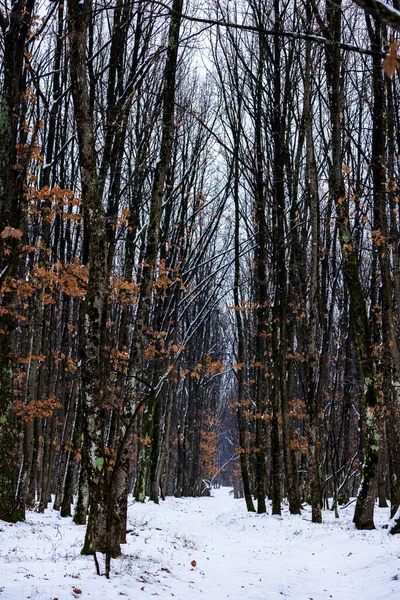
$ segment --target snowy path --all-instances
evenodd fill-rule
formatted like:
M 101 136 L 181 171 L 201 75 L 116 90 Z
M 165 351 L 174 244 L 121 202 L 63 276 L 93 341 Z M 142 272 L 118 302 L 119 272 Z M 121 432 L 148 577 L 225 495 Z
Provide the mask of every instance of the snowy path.
M 26 523 L 10 526 L 0 521 L 0 600 L 65 600 L 75 598 L 98 600 L 170 598 L 181 600 L 280 600 L 286 598 L 293 600 L 400 600 L 400 536 L 390 536 L 380 527 L 388 519 L 388 510 L 377 509 L 377 530 L 370 532 L 357 532 L 351 522 L 352 506 L 336 520 L 331 512 L 324 512 L 322 526 L 312 525 L 306 510 L 301 517 L 247 514 L 243 501 L 234 501 L 227 488 L 214 491 L 214 497 L 197 499 L 169 499 L 158 507 L 150 503 L 130 506 L 128 544 L 123 547 L 124 556 L 113 562 L 111 581 L 94 575 L 93 559 L 79 555 L 85 527 L 78 527 L 49 510 L 45 515 L 29 513 Z

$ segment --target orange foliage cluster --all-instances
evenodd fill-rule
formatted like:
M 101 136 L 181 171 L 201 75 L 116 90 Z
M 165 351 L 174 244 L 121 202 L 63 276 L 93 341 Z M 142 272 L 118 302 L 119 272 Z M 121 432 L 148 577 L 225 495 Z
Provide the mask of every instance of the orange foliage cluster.
M 16 146 L 17 154 L 17 158 L 25 163 L 30 162 L 35 163 L 38 165 L 43 165 L 43 156 L 41 153 L 41 148 L 36 144 L 33 145 L 25 143 L 23 144 L 19 144 Z M 14 168 L 18 169 L 23 166 L 17 163 Z
M 228 406 L 230 407 L 228 408 L 235 408 L 244 407 L 248 408 L 252 406 L 252 402 L 249 398 L 247 399 L 242 399 L 234 402 L 230 402 Z
M 295 417 L 300 420 L 305 418 L 306 410 L 306 406 L 305 402 L 301 399 L 297 398 L 292 398 L 291 402 L 290 400 L 291 410 L 290 415 Z
M 251 421 L 262 420 L 267 421 L 271 419 L 271 415 L 268 413 L 264 413 L 248 411 L 244 411 L 243 415 L 247 420 Z
M 291 449 L 296 449 L 300 450 L 301 453 L 306 454 L 308 451 L 308 440 L 306 437 L 302 436 L 297 439 L 292 440 L 290 445 Z
M 235 306 L 235 305 L 228 306 L 229 311 L 230 310 L 234 310 L 240 312 L 249 312 L 254 311 L 261 308 L 267 308 L 271 306 L 271 302 L 270 301 L 266 301 L 262 304 L 256 303 L 249 304 L 248 300 L 244 300 L 242 305 Z
M 111 382 L 116 382 L 118 374 L 126 374 L 129 356 L 128 350 L 125 346 L 122 350 L 115 349 L 111 349 L 108 356 L 110 364 L 110 373 L 109 378 Z
M 76 258 L 73 262 L 63 264 L 59 261 L 49 268 L 43 266 L 39 266 L 39 262 L 35 262 L 30 273 L 23 279 L 8 278 L 5 282 L 2 288 L 3 293 L 15 292 L 18 298 L 25 299 L 32 297 L 34 293 L 39 292 L 39 298 L 46 304 L 56 304 L 56 293 L 61 292 L 72 297 L 84 298 L 86 293 L 86 287 L 88 276 L 88 266 L 83 267 Z
M 201 432 L 200 445 L 200 449 L 202 465 L 202 471 L 203 475 L 210 478 L 217 473 L 218 469 L 216 464 L 218 451 L 217 444 L 218 440 L 217 429 L 219 423 L 218 419 L 210 417 L 208 414 L 204 416 L 205 420 Z
M 388 239 L 388 238 L 384 236 L 380 230 L 372 230 L 371 233 L 373 242 L 375 246 L 379 247 L 386 243 Z
M 208 354 L 204 357 L 205 365 L 198 363 L 192 371 L 186 369 L 186 374 L 190 374 L 190 378 L 191 377 L 199 381 L 203 370 L 206 377 L 211 377 L 215 375 L 224 373 L 224 366 L 220 360 L 214 361 L 212 359 Z
M 232 468 L 231 477 L 231 485 L 234 490 L 239 490 L 242 486 L 242 478 L 240 466 L 239 464 L 234 464 Z
M 32 187 L 27 190 L 27 198 L 30 215 L 38 215 L 42 218 L 44 222 L 52 223 L 55 217 L 59 215 L 66 220 L 70 219 L 80 221 L 82 217 L 77 210 L 81 205 L 81 198 L 75 197 L 73 192 L 68 189 L 63 189 L 57 186 L 50 188 L 46 186 L 38 190 Z
M 23 232 L 19 229 L 15 229 L 12 227 L 8 226 L 1 232 L 0 237 L 4 239 L 8 238 L 12 238 L 20 240 L 23 236 Z
M 126 306 L 135 306 L 140 289 L 140 285 L 134 282 L 128 280 L 121 277 L 116 277 L 111 279 L 108 291 L 108 295 L 110 300 Z
M 64 366 L 64 370 L 68 373 L 73 374 L 75 373 L 78 367 L 78 363 L 76 359 L 72 358 L 71 356 L 67 356 L 63 353 L 60 354 L 55 356 L 55 360 L 56 364 L 60 363 L 62 362 Z
M 139 442 L 142 446 L 147 446 L 151 444 L 151 438 L 147 436 L 147 437 L 144 438 L 135 434 L 134 433 L 133 439 L 135 442 Z
M 206 355 L 205 360 L 206 365 L 207 369 L 206 374 L 210 377 L 218 373 L 222 373 L 224 372 L 224 368 L 222 363 L 220 360 L 214 361 L 212 361 L 211 357 L 208 355 Z
M 166 266 L 165 260 L 160 260 L 158 263 L 158 268 L 157 277 L 153 284 L 153 292 L 156 294 L 161 294 L 162 299 L 166 297 L 166 290 L 177 282 L 178 282 L 182 291 L 187 290 L 183 282 L 182 276 L 180 273 L 180 265 L 176 266 L 172 269 Z
M 154 358 L 167 355 L 168 351 L 165 347 L 165 340 L 166 332 L 164 331 L 159 332 L 154 330 L 154 329 L 150 327 L 146 330 L 150 337 L 149 338 L 148 345 L 145 351 L 145 356 L 148 358 Z
M 22 420 L 28 423 L 32 423 L 35 418 L 40 418 L 51 417 L 55 409 L 62 408 L 62 404 L 57 400 L 55 396 L 50 396 L 49 398 L 30 402 L 26 404 L 21 400 L 16 400 L 14 403 L 14 411 Z
M 161 291 L 162 297 L 166 297 L 166 291 L 173 283 L 173 282 L 168 275 L 169 270 L 167 269 L 165 264 L 165 260 L 160 260 L 158 266 L 158 275 L 157 279 L 153 282 L 153 291 L 156 293 Z

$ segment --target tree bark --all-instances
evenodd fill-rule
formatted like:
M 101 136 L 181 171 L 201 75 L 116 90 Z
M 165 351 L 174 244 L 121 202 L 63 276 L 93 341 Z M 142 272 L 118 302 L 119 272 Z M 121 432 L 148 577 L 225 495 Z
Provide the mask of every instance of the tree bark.
M 19 0 L 14 2 L 7 18 L 2 18 L 1 25 L 4 38 L 3 71 L 4 76 L 0 104 L 0 235 L 7 226 L 19 230 L 23 217 L 23 188 L 26 165 L 18 167 L 17 146 L 20 136 L 19 123 L 22 100 L 25 44 L 31 24 L 35 0 Z M 15 294 L 8 292 L 3 295 L 2 307 L 7 313 L 2 319 L 2 330 L 0 337 L 0 519 L 12 522 L 23 520 L 25 516 L 24 502 L 18 502 L 16 498 L 17 474 L 16 463 L 16 440 L 14 434 L 16 423 L 12 405 L 14 368 L 12 356 L 16 354 L 13 344 L 15 327 L 12 305 L 15 299 Z M 0 292 L 6 278 L 15 277 L 19 262 L 18 253 L 18 239 L 0 237 Z M 30 438 L 31 431 L 27 423 L 26 448 L 31 447 Z
M 308 449 L 309 461 L 310 495 L 312 510 L 312 521 L 316 523 L 322 523 L 321 504 L 321 489 L 319 459 L 319 414 L 320 410 L 318 392 L 318 366 L 317 359 L 318 355 L 317 340 L 317 312 L 318 308 L 320 243 L 319 234 L 320 224 L 317 170 L 314 151 L 314 143 L 312 127 L 311 86 L 311 50 L 310 43 L 306 41 L 306 53 L 304 93 L 304 110 L 306 117 L 306 171 L 309 213 L 311 234 L 309 289 L 308 306 L 309 310 L 307 334 L 306 357 L 307 361 L 306 368 L 306 399 L 309 415 L 309 445 Z M 311 21 L 310 11 L 308 16 Z
M 361 485 L 357 499 L 354 522 L 358 529 L 374 529 L 373 517 L 377 480 L 377 473 L 380 438 L 375 409 L 378 403 L 378 396 L 376 380 L 376 367 L 372 352 L 371 333 L 357 259 L 350 228 L 350 219 L 348 203 L 342 171 L 343 157 L 341 142 L 341 117 L 343 105 L 342 98 L 343 93 L 340 75 L 341 56 L 339 45 L 326 46 L 326 70 L 328 85 L 330 114 L 332 133 L 331 137 L 332 159 L 329 176 L 329 190 L 336 207 L 339 236 L 343 261 L 342 266 L 345 282 L 349 293 L 351 317 L 353 322 L 357 351 L 363 376 L 365 415 L 365 452 Z M 339 41 L 341 36 L 341 2 L 327 5 L 326 12 L 327 24 L 332 40 Z
M 81 399 L 83 410 L 83 430 L 85 450 L 82 455 L 86 462 L 84 466 L 87 472 L 89 493 L 90 511 L 84 546 L 82 550 L 82 554 L 91 554 L 98 551 L 114 555 L 120 554 L 119 537 L 110 535 L 107 526 L 107 503 L 108 497 L 106 491 L 108 476 L 105 463 L 104 425 L 102 371 L 103 320 L 107 277 L 107 254 L 105 213 L 102 203 L 97 173 L 93 118 L 88 88 L 86 65 L 86 51 L 87 33 L 91 19 L 92 9 L 92 0 L 86 0 L 83 4 L 76 0 L 70 0 L 68 7 L 68 22 L 69 26 L 71 87 L 78 139 L 82 194 L 85 223 L 85 235 L 88 251 L 89 269 L 83 325 L 81 333 Z

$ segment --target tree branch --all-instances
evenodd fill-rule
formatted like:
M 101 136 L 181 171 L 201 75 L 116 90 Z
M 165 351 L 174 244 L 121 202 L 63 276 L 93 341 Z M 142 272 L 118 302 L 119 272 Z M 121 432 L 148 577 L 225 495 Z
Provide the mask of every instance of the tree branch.
M 398 31 L 400 31 L 400 12 L 393 7 L 388 5 L 380 0 L 354 0 L 356 4 L 365 10 L 369 14 L 377 20 L 382 23 L 393 28 Z

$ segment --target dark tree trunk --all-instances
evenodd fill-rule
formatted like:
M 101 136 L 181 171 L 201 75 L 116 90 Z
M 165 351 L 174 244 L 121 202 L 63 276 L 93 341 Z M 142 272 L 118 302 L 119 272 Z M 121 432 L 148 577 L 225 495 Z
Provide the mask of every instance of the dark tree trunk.
M 264 68 L 264 61 L 263 42 L 259 40 L 259 50 L 256 97 L 255 102 L 255 162 L 254 166 L 256 241 L 256 247 L 254 259 L 255 270 L 254 277 L 254 301 L 256 306 L 255 355 L 255 386 L 256 406 L 255 439 L 256 452 L 255 461 L 255 482 L 257 501 L 257 512 L 261 514 L 266 512 L 266 442 L 263 419 L 266 403 L 265 368 L 265 343 L 267 328 L 268 313 L 267 306 L 268 301 L 266 267 L 267 261 L 266 248 L 267 232 L 265 212 L 265 200 L 263 172 L 262 121 L 262 84 Z
M 23 217 L 23 184 L 27 165 L 16 168 L 18 162 L 17 147 L 20 138 L 19 123 L 22 107 L 24 60 L 25 44 L 31 24 L 35 0 L 18 0 L 12 4 L 8 19 L 2 18 L 1 25 L 4 38 L 3 45 L 3 84 L 1 92 L 0 107 L 0 234 L 8 227 L 19 230 Z M 17 471 L 15 466 L 16 454 L 16 440 L 14 434 L 16 424 L 12 406 L 14 366 L 11 356 L 16 354 L 13 346 L 15 323 L 10 308 L 15 297 L 11 291 L 3 295 L 2 307 L 8 315 L 2 318 L 2 332 L 0 336 L 0 513 L 0 519 L 12 522 L 25 519 L 25 500 L 16 501 Z M 18 239 L 0 235 L 0 291 L 6 278 L 15 277 L 19 262 L 18 253 Z M 25 442 L 26 450 L 30 451 L 31 445 L 30 441 L 31 433 L 28 422 L 25 427 L 27 435 Z M 29 451 L 23 467 L 24 475 L 29 468 Z
M 81 454 L 86 463 L 82 466 L 87 470 L 90 508 L 89 519 L 84 546 L 82 550 L 83 554 L 90 554 L 98 551 L 114 555 L 120 554 L 119 535 L 110 535 L 107 526 L 107 499 L 106 484 L 109 475 L 105 463 L 104 431 L 105 419 L 102 406 L 103 395 L 102 374 L 103 317 L 107 279 L 107 253 L 105 216 L 101 198 L 97 173 L 93 120 L 89 95 L 86 67 L 86 50 L 87 34 L 92 12 L 91 0 L 82 4 L 76 0 L 72 0 L 68 5 L 71 87 L 78 137 L 82 192 L 85 223 L 85 237 L 88 250 L 89 268 L 85 309 L 81 334 L 81 356 L 82 360 L 81 381 L 81 399 L 83 410 L 83 428 L 85 451 Z
M 146 248 L 140 280 L 140 293 L 133 337 L 131 362 L 129 372 L 131 385 L 127 387 L 127 408 L 126 413 L 129 423 L 119 445 L 115 466 L 111 476 L 108 509 L 109 520 L 115 520 L 114 516 L 118 515 L 119 522 L 125 522 L 127 518 L 119 516 L 121 512 L 126 510 L 126 499 L 130 466 L 130 460 L 133 448 L 131 436 L 138 407 L 141 403 L 136 403 L 136 378 L 144 373 L 145 364 L 144 350 L 152 303 L 154 279 L 159 247 L 160 227 L 162 208 L 162 202 L 168 169 L 170 165 L 175 126 L 174 118 L 175 102 L 175 90 L 182 6 L 182 0 L 174 0 L 171 10 L 166 61 L 164 72 L 162 134 L 160 149 L 160 157 L 155 170 L 151 196 Z
M 244 495 L 248 512 L 256 512 L 251 494 L 246 437 L 246 422 L 243 414 L 243 410 L 245 405 L 245 396 L 244 375 L 246 367 L 245 362 L 244 339 L 243 325 L 240 307 L 240 296 L 239 292 L 240 284 L 240 218 L 239 195 L 239 166 L 238 159 L 239 147 L 238 130 L 235 139 L 234 169 L 233 180 L 235 209 L 235 264 L 234 287 L 233 291 L 234 297 L 235 314 L 238 340 L 237 349 L 237 360 L 238 366 L 236 371 L 237 389 L 237 407 L 236 411 L 239 437 L 240 461 Z
M 308 450 L 309 460 L 310 495 L 312 511 L 312 521 L 316 523 L 322 523 L 321 504 L 322 495 L 321 490 L 319 458 L 319 418 L 320 404 L 318 394 L 318 366 L 317 359 L 318 355 L 317 338 L 317 312 L 318 308 L 320 243 L 319 236 L 320 223 L 319 214 L 318 179 L 314 150 L 314 143 L 312 125 L 311 85 L 311 50 L 310 43 L 306 41 L 306 54 L 304 96 L 304 107 L 306 127 L 306 170 L 309 216 L 310 220 L 311 238 L 309 288 L 309 311 L 306 352 L 307 363 L 306 368 L 306 398 L 309 416 L 309 446 Z
M 340 76 L 341 57 L 338 45 L 328 45 L 326 49 L 326 73 L 330 92 L 329 99 L 332 133 L 331 137 L 332 157 L 329 178 L 329 189 L 336 206 L 339 235 L 343 261 L 342 266 L 344 278 L 349 294 L 351 316 L 354 328 L 356 347 L 360 362 L 364 387 L 365 421 L 365 447 L 361 486 L 357 499 L 354 522 L 358 529 L 374 529 L 373 515 L 376 492 L 379 447 L 379 431 L 375 412 L 378 402 L 378 396 L 376 380 L 376 366 L 373 358 L 370 327 L 357 259 L 357 253 L 354 247 L 350 226 L 350 215 L 342 171 L 343 161 L 341 134 L 341 117 L 343 106 L 342 98 L 343 94 Z M 339 41 L 341 37 L 341 2 L 326 6 L 326 12 L 328 28 L 334 41 Z

